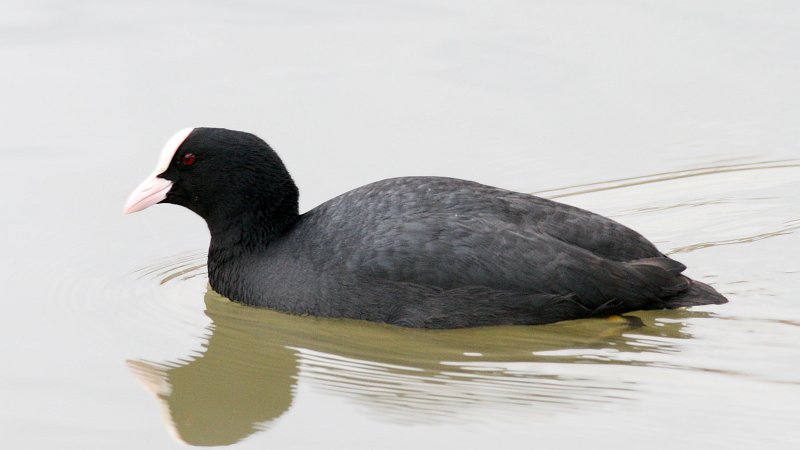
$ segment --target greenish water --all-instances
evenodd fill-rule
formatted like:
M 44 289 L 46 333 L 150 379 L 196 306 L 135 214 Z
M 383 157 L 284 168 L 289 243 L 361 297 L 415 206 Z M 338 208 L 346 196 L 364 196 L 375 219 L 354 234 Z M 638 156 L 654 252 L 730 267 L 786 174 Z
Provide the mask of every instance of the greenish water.
M 212 321 L 202 354 L 158 363 L 135 360 L 128 364 L 143 384 L 160 399 L 169 425 L 180 440 L 195 445 L 229 445 L 271 426 L 292 407 L 297 384 L 301 378 L 328 395 L 341 396 L 367 408 L 377 420 L 413 425 L 435 422 L 480 422 L 485 415 L 512 421 L 521 417 L 593 411 L 609 403 L 634 401 L 640 385 L 610 375 L 604 365 L 659 366 L 651 357 L 639 358 L 640 353 L 674 353 L 680 340 L 692 338 L 684 329 L 689 320 L 709 319 L 709 313 L 681 311 L 597 320 L 582 320 L 538 327 L 497 327 L 440 332 L 402 328 L 354 321 L 294 317 L 266 310 L 255 310 L 235 304 L 213 293 L 206 294 L 206 313 Z
M 0 329 L 0 444 L 11 449 L 177 448 L 183 445 L 226 445 L 235 448 L 599 448 L 797 448 L 800 444 L 800 263 L 800 126 L 798 9 L 793 2 L 499 2 L 467 5 L 460 2 L 191 2 L 5 2 L 0 4 L 0 85 L 3 138 L 0 143 L 4 312 Z M 683 310 L 635 312 L 621 318 L 574 321 L 535 327 L 501 327 L 447 331 L 413 330 L 363 322 L 292 316 L 235 305 L 209 291 L 204 259 L 208 236 L 202 221 L 184 209 L 162 205 L 128 217 L 120 214 L 127 194 L 151 168 L 165 139 L 180 128 L 199 124 L 255 131 L 275 147 L 298 182 L 304 210 L 367 181 L 402 175 L 449 175 L 545 196 L 608 215 L 637 230 L 689 267 L 687 275 L 714 285 L 731 303 Z

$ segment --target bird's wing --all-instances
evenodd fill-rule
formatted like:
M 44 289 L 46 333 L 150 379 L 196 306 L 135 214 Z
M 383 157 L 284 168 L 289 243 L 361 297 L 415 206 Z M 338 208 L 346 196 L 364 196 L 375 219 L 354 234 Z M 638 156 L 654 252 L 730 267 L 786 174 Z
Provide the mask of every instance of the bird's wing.
M 496 290 L 574 296 L 591 309 L 610 301 L 626 301 L 631 307 L 670 296 L 688 288 L 688 281 L 678 274 L 684 269 L 683 265 L 664 256 L 641 235 L 610 219 L 576 208 L 536 197 L 458 180 L 431 178 L 389 180 L 361 188 L 336 199 L 312 214 L 315 225 L 337 230 L 335 241 L 321 243 L 310 249 L 325 266 L 323 272 L 398 282 L 413 283 L 445 289 L 480 286 Z

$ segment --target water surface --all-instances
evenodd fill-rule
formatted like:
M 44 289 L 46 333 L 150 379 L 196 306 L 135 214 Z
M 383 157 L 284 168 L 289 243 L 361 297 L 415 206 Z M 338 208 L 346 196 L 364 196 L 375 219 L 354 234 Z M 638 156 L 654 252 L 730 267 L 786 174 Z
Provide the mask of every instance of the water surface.
M 4 448 L 176 448 L 182 443 L 240 448 L 512 448 L 593 446 L 603 448 L 798 448 L 800 407 L 800 237 L 800 126 L 800 59 L 800 12 L 794 2 L 497 2 L 471 5 L 450 1 L 337 2 L 75 2 L 10 0 L 0 4 L 0 54 L 8 69 L 0 72 L 2 140 L 0 144 L 2 270 L 6 299 L 0 334 L 0 427 Z M 304 210 L 367 181 L 402 175 L 450 175 L 548 197 L 606 214 L 639 231 L 688 267 L 689 276 L 714 285 L 731 300 L 728 305 L 632 313 L 623 318 L 582 320 L 535 327 L 500 327 L 446 331 L 412 330 L 356 321 L 296 317 L 234 304 L 210 291 L 204 266 L 208 236 L 202 221 L 184 209 L 162 205 L 128 217 L 120 213 L 128 192 L 151 170 L 163 141 L 179 128 L 198 124 L 252 130 L 273 144 L 298 182 Z

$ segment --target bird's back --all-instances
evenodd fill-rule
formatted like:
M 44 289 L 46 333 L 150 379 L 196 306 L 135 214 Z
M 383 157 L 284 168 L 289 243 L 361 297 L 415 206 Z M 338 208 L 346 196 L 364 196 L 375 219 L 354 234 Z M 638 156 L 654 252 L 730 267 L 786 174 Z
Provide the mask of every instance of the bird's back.
M 268 306 L 315 314 L 353 317 L 401 323 L 411 317 L 419 318 L 412 326 L 432 326 L 420 322 L 438 316 L 438 326 L 461 326 L 496 323 L 542 323 L 579 317 L 665 307 L 669 300 L 689 291 L 693 282 L 680 274 L 686 267 L 660 253 L 652 244 L 636 232 L 612 220 L 581 209 L 529 195 L 512 192 L 462 180 L 433 177 L 408 177 L 379 181 L 338 196 L 303 215 L 290 234 L 272 244 L 267 256 L 257 260 L 269 262 L 252 275 L 262 280 L 273 299 Z M 716 298 L 690 300 L 691 304 L 720 302 L 718 293 Z M 293 298 L 277 306 L 273 303 L 288 296 Z

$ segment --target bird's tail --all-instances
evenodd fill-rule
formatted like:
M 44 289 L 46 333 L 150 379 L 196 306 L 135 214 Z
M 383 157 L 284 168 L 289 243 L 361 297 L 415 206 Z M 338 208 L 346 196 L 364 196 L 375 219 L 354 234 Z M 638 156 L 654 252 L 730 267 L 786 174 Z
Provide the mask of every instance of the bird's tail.
M 714 304 L 723 304 L 729 302 L 726 298 L 718 292 L 712 287 L 704 283 L 684 277 L 690 284 L 688 289 L 680 293 L 662 300 L 666 308 L 673 308 Z

